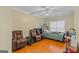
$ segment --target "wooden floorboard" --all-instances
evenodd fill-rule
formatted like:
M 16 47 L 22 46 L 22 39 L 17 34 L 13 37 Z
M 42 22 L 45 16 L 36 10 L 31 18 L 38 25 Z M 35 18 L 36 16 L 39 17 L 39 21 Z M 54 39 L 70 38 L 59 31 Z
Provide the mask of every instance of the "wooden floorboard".
M 65 49 L 65 43 L 57 41 L 46 39 L 44 39 L 40 41 L 35 43 L 30 46 L 25 46 L 25 47 L 20 49 L 14 52 L 17 53 L 60 53 L 64 51 Z

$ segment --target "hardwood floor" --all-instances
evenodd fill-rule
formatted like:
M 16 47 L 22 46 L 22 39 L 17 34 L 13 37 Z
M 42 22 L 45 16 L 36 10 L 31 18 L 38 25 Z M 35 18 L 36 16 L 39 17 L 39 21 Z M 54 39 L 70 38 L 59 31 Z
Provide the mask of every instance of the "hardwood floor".
M 64 51 L 65 49 L 65 43 L 57 41 L 45 39 L 43 40 L 42 40 L 33 44 L 30 46 L 26 46 L 23 48 L 16 51 L 14 52 L 17 53 L 60 53 Z

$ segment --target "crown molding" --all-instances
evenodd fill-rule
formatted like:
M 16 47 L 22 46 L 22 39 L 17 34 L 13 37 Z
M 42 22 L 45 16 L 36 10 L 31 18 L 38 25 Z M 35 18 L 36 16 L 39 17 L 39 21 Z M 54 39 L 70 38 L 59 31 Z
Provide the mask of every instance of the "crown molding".
M 13 8 L 14 10 L 27 14 L 32 14 L 30 12 L 22 10 L 17 8 Z

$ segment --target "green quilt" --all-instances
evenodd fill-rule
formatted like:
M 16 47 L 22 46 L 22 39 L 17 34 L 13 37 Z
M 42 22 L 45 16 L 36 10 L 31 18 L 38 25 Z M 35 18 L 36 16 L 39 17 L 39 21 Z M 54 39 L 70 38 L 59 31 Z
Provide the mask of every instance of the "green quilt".
M 56 33 L 51 33 L 43 32 L 42 36 L 46 37 L 47 38 L 56 40 L 63 41 L 64 37 L 64 33 L 62 33 L 56 34 L 58 33 L 54 34 Z

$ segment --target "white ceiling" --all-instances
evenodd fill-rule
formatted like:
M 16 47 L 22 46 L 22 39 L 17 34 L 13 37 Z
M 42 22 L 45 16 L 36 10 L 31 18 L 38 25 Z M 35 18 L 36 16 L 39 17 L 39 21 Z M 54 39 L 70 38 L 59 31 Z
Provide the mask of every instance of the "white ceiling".
M 28 11 L 29 12 L 33 15 L 44 17 L 49 17 L 50 16 L 55 17 L 56 15 L 56 17 L 60 16 L 71 15 L 74 13 L 73 8 L 74 7 L 68 6 L 18 6 L 14 7 L 14 8 L 22 10 L 26 12 Z

